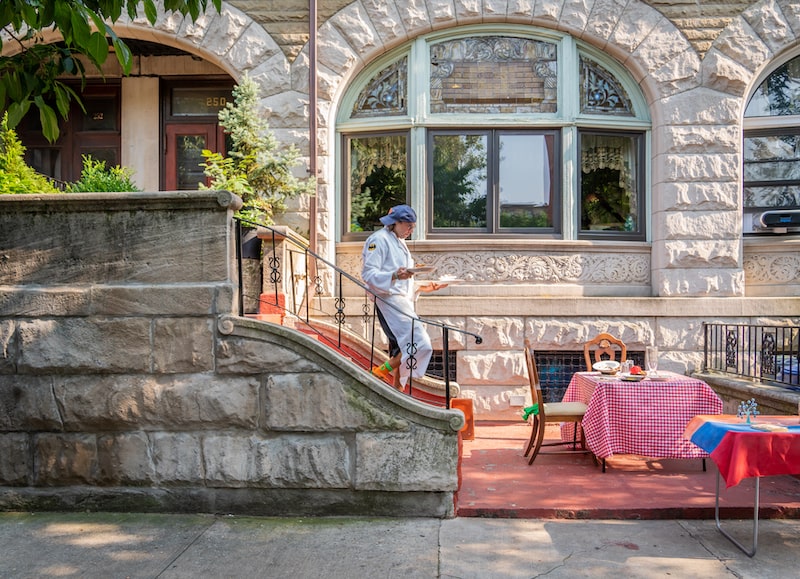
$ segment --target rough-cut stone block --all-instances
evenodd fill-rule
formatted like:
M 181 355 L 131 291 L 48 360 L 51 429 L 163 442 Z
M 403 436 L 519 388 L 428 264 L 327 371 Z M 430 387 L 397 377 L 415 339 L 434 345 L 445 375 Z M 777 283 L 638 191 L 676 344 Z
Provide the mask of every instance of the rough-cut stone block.
M 526 336 L 530 341 L 534 350 L 574 350 L 582 353 L 584 343 L 601 333 L 609 333 L 621 339 L 629 349 L 642 347 L 653 342 L 654 319 L 647 316 L 637 316 L 636 320 L 616 318 L 617 312 L 622 311 L 622 302 L 618 308 L 610 302 L 604 310 L 591 318 L 555 318 L 535 317 L 528 320 L 526 326 Z
M 98 483 L 102 485 L 145 485 L 153 483 L 155 479 L 155 471 L 150 450 L 149 442 L 146 434 L 142 432 L 136 432 L 99 436 L 97 440 Z
M 214 321 L 210 319 L 196 318 L 164 318 L 155 320 L 153 326 L 153 367 L 155 372 L 169 373 L 188 372 L 205 372 L 213 369 L 213 352 L 214 344 L 213 327 Z
M 363 57 L 365 54 L 373 52 L 381 46 L 382 42 L 378 34 L 372 27 L 367 13 L 361 3 L 352 3 L 339 11 L 329 21 L 333 27 L 337 30 L 355 52 Z
M 90 484 L 96 482 L 97 462 L 97 452 L 95 436 L 88 434 L 65 434 L 43 433 L 34 436 L 34 481 L 37 486 L 56 486 Z
M 702 73 L 705 80 L 704 85 L 708 88 L 740 97 L 746 92 L 753 75 L 752 70 L 742 65 L 712 48 L 705 56 L 702 66 Z
M 63 316 L 67 315 L 82 316 L 88 315 L 94 311 L 93 296 L 93 290 L 88 288 L 30 288 L 18 286 L 12 288 L 4 288 L 0 295 L 0 315 L 27 316 Z
M 667 126 L 658 134 L 658 138 L 663 144 L 658 148 L 659 152 L 680 154 L 693 153 L 705 154 L 714 152 L 721 153 L 736 153 L 741 141 L 741 129 L 738 125 L 734 126 L 690 126 L 681 125 L 677 126 Z
M 179 284 L 167 286 L 102 286 L 91 289 L 91 314 L 98 316 L 122 316 L 134 313 L 141 315 L 153 315 L 196 316 L 230 312 L 231 308 L 218 302 L 217 292 L 224 286 L 232 292 L 232 284 L 201 284 L 195 285 Z M 69 313 L 69 309 L 61 314 Z
M 629 3 L 617 22 L 609 40 L 618 47 L 632 53 L 654 28 L 664 27 L 665 21 L 664 17 L 656 10 L 644 3 Z
M 673 212 L 660 212 L 654 216 L 654 229 L 660 232 L 659 236 L 654 235 L 654 239 L 662 237 L 669 240 L 685 240 L 689 245 L 699 240 L 727 240 L 736 242 L 738 248 L 741 232 L 741 213 L 734 211 L 707 211 Z M 654 252 L 657 256 L 659 252 Z
M 0 486 L 31 485 L 31 456 L 30 439 L 28 433 L 9 433 L 0 435 L 0 471 Z
M 626 7 L 628 3 L 626 0 L 596 0 L 592 7 L 588 20 L 586 28 L 586 33 L 602 39 L 608 39 L 611 35 Z
M 691 271 L 691 276 L 684 270 L 658 270 L 654 272 L 654 288 L 660 297 L 692 297 L 713 296 L 717 297 L 730 296 L 744 296 L 744 274 L 742 270 L 735 270 L 716 269 L 708 271 L 699 269 Z
M 232 337 L 227 337 L 218 341 L 216 355 L 217 371 L 221 373 L 239 373 L 288 372 L 310 372 L 319 371 L 320 367 L 316 363 L 301 356 L 290 345 L 286 348 L 275 343 Z
M 186 428 L 207 429 L 231 427 L 252 428 L 257 424 L 258 408 L 257 379 L 252 377 L 221 380 L 212 375 L 195 374 L 165 378 L 130 376 L 108 376 L 56 379 L 56 396 L 63 410 L 64 428 L 94 431 L 139 428 Z
M 325 46 L 325 50 L 319 52 L 318 55 L 319 64 L 324 66 L 333 71 L 348 71 L 358 62 L 359 58 L 347 41 L 333 25 L 330 21 L 319 27 L 318 34 L 318 40 L 321 45 Z
M 501 317 L 477 317 L 470 320 L 468 330 L 481 336 L 483 342 L 479 345 L 475 344 L 470 345 L 470 350 L 521 350 L 524 344 L 523 329 L 523 318 Z
M 726 181 L 721 183 L 710 183 L 684 182 L 662 183 L 659 187 L 657 195 L 658 210 L 673 211 L 738 211 L 740 191 L 738 183 Z
M 152 435 L 152 451 L 156 480 L 163 485 L 170 485 L 185 484 L 200 485 L 204 484 L 205 475 L 202 457 L 202 441 L 198 435 L 191 433 L 159 432 Z
M 22 373 L 31 372 L 95 373 L 147 371 L 150 366 L 150 320 L 139 318 L 94 318 L 83 318 L 37 319 L 19 322 L 18 331 L 20 355 L 17 370 Z
M 379 432 L 357 433 L 356 438 L 356 465 L 355 488 L 359 490 L 426 491 L 457 490 L 457 441 L 451 436 L 447 436 L 438 431 L 416 427 L 408 434 Z
M 321 373 L 302 373 L 270 376 L 267 380 L 264 392 L 265 404 L 265 426 L 272 430 L 309 430 L 314 431 L 379 429 L 408 430 L 408 422 L 377 406 L 373 401 L 359 393 L 353 386 L 343 382 L 333 374 Z
M 460 385 L 468 385 L 515 384 L 520 385 L 528 383 L 523 353 L 521 349 L 516 351 L 486 352 L 475 353 L 459 351 L 457 361 L 459 369 L 458 380 Z
M 690 90 L 686 90 L 663 99 L 658 104 L 658 113 L 663 116 L 663 125 L 718 126 L 738 126 L 740 122 L 741 99 L 728 95 L 722 94 L 706 87 L 700 87 Z
M 30 431 L 61 430 L 62 426 L 60 415 L 53 392 L 52 383 L 52 378 L 36 376 L 0 376 L 0 431 Z
M 715 41 L 714 48 L 733 60 L 750 70 L 757 70 L 768 60 L 772 57 L 770 49 L 754 31 L 745 19 L 739 18 L 732 20 Z M 759 12 L 765 9 L 763 4 Z
M 406 37 L 406 32 L 402 25 L 398 9 L 395 3 L 382 0 L 362 0 L 362 4 L 369 18 L 371 26 L 373 27 L 381 38 L 384 44 L 393 45 Z
M 264 439 L 251 436 L 216 435 L 204 438 L 203 450 L 208 486 L 291 488 L 350 488 L 350 457 L 346 440 L 337 436 L 309 436 L 295 435 Z
M 0 374 L 11 373 L 15 372 L 15 367 L 16 361 L 15 357 L 16 347 L 16 340 L 15 335 L 16 325 L 14 321 L 10 320 L 0 320 Z
M 738 181 L 741 170 L 741 164 L 739 156 L 735 154 L 720 154 L 701 153 L 697 154 L 666 154 L 658 158 L 658 166 L 653 168 L 653 182 L 692 182 L 705 181 L 724 182 L 725 180 Z
M 663 267 L 672 269 L 677 268 L 736 268 L 740 265 L 741 253 L 741 243 L 739 239 L 718 240 L 682 240 L 666 241 L 662 244 L 658 243 L 658 249 L 663 250 L 666 257 Z M 657 261 L 656 268 L 660 265 Z

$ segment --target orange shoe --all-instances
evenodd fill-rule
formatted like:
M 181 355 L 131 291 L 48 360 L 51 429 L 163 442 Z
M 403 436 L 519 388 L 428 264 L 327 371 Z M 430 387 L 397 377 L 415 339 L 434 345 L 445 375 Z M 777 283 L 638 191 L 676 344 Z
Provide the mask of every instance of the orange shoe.
M 376 376 L 385 381 L 387 381 L 392 378 L 391 372 L 386 363 L 377 366 L 372 368 L 371 373 Z

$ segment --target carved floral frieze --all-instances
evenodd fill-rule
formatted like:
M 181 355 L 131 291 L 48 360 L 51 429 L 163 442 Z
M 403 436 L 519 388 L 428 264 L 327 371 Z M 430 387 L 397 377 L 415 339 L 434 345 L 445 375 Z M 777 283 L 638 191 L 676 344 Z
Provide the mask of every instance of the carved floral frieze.
M 556 283 L 587 284 L 626 284 L 647 285 L 650 280 L 650 263 L 649 254 L 617 254 L 613 255 L 591 254 L 558 254 L 502 253 L 494 251 L 472 251 L 468 253 L 440 253 L 436 252 L 414 253 L 418 261 L 435 267 L 437 276 L 452 276 L 475 284 L 492 283 L 511 284 L 515 283 L 542 284 Z M 338 255 L 339 266 L 355 277 L 360 279 L 361 256 L 353 254 Z
M 748 283 L 800 283 L 800 254 L 776 253 L 774 254 L 755 254 L 745 255 L 744 262 L 744 272 Z

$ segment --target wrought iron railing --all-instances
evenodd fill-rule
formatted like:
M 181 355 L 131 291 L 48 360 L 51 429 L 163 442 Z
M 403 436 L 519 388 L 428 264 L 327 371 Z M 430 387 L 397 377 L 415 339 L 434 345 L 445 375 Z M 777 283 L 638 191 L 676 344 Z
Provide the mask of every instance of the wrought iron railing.
M 738 324 L 724 324 L 704 323 L 704 369 L 774 383 L 795 390 L 800 390 L 800 327 Z
M 370 370 L 375 364 L 374 356 L 378 324 L 376 306 L 378 300 L 402 314 L 406 315 L 374 293 L 362 282 L 311 250 L 307 245 L 274 227 L 243 219 L 237 219 L 237 252 L 239 279 L 239 315 L 244 316 L 245 298 L 273 310 L 278 310 L 305 324 L 307 328 L 322 335 L 315 323 L 327 323 L 336 329 L 337 334 L 332 345 L 340 349 L 346 345 L 345 332 L 354 332 L 369 343 L 369 360 L 366 369 Z M 244 287 L 242 250 L 243 228 L 263 228 L 266 232 L 263 241 L 263 291 L 257 291 L 258 295 L 248 294 Z M 451 390 L 450 378 L 451 374 L 450 337 L 454 333 L 472 337 L 478 345 L 483 339 L 477 334 L 430 319 L 416 318 L 430 328 L 441 330 L 443 377 L 446 407 L 450 408 Z M 415 370 L 417 346 L 412 330 L 411 342 L 406 347 L 408 369 Z M 354 299 L 360 306 L 357 324 L 348 325 L 347 302 Z M 408 393 L 413 396 L 414 384 L 410 379 Z

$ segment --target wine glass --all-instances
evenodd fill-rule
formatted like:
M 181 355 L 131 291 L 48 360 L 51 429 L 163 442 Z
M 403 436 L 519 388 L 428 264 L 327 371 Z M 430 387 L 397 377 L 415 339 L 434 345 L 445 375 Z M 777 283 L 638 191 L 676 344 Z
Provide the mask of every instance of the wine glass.
M 645 351 L 646 365 L 649 373 L 654 376 L 657 376 L 658 360 L 659 353 L 657 346 L 648 346 Z

